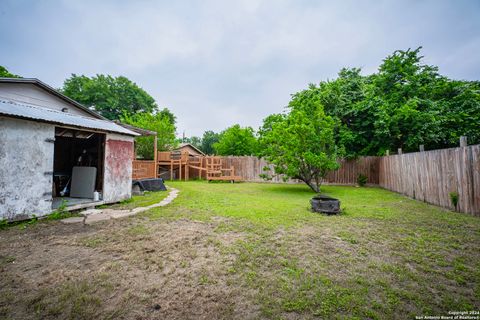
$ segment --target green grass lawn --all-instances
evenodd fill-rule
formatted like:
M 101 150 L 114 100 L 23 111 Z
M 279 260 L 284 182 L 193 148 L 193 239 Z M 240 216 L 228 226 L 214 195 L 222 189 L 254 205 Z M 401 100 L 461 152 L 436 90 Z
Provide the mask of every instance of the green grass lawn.
M 228 272 L 241 274 L 244 282 L 258 291 L 257 302 L 262 305 L 262 315 L 275 318 L 291 312 L 309 316 L 367 318 L 400 318 L 445 313 L 452 310 L 480 310 L 480 218 L 448 211 L 378 188 L 365 188 L 334 186 L 323 186 L 321 192 L 340 199 L 343 213 L 339 216 L 325 216 L 309 212 L 309 200 L 314 194 L 304 185 L 252 184 L 210 184 L 202 182 L 169 183 L 182 191 L 175 205 L 168 210 L 151 211 L 149 217 L 172 217 L 208 221 L 215 217 L 229 218 L 216 226 L 216 232 L 232 231 L 245 234 L 244 238 L 228 248 L 220 248 L 236 256 L 236 261 Z
M 362 188 L 338 186 L 322 186 L 322 192 L 341 200 L 342 214 L 338 216 L 324 216 L 309 211 L 309 200 L 314 194 L 304 185 L 239 183 L 238 184 L 197 182 L 166 182 L 180 191 L 179 196 L 170 205 L 153 209 L 133 217 L 90 226 L 65 226 L 53 221 L 22 230 L 12 228 L 1 231 L 0 253 L 0 317 L 53 318 L 133 318 L 298 319 L 410 319 L 423 315 L 446 315 L 448 311 L 480 310 L 480 218 L 448 211 L 378 188 Z M 163 199 L 167 193 L 158 192 L 135 198 L 122 206 L 135 207 Z M 25 249 L 21 250 L 16 241 L 20 236 Z M 50 269 L 60 276 L 49 276 Z M 71 266 L 85 266 L 77 270 Z

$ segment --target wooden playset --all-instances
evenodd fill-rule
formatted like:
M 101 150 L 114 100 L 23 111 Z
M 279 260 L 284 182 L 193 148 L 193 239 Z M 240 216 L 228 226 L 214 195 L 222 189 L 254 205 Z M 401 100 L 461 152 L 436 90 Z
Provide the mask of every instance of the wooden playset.
M 228 181 L 232 182 L 244 180 L 241 176 L 235 175 L 235 171 L 233 166 L 226 168 L 222 157 L 214 156 L 208 156 L 201 154 L 193 154 L 185 150 L 176 150 L 172 151 L 158 151 L 154 160 L 133 160 L 133 179 L 160 178 L 167 180 L 175 180 L 204 179 L 208 181 Z
M 181 180 L 198 179 L 205 179 L 208 181 L 212 181 L 217 180 L 234 182 L 243 180 L 241 176 L 235 175 L 235 171 L 233 166 L 226 169 L 222 157 L 200 155 L 196 154 L 191 154 L 187 151 L 173 151 L 169 152 L 158 152 L 158 173 L 159 177 L 165 176 L 168 171 L 168 178 L 172 180 L 175 179 Z
M 118 122 L 116 122 L 120 125 L 139 133 L 143 136 L 154 136 L 154 160 L 138 160 L 133 154 L 132 175 L 133 180 L 147 179 L 152 178 L 162 178 L 166 180 L 172 180 L 176 179 L 180 180 L 199 179 L 205 179 L 209 181 L 217 180 L 234 182 L 244 180 L 241 176 L 235 175 L 235 171 L 233 166 L 226 168 L 222 157 L 212 156 L 207 156 L 200 150 L 191 144 L 187 143 L 181 144 L 178 148 L 171 151 L 157 151 L 157 133 Z

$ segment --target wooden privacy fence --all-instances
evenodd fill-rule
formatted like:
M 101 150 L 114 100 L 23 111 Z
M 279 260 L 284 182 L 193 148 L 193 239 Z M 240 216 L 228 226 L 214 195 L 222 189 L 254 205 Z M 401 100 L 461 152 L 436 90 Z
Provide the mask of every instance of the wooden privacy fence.
M 235 174 L 242 177 L 243 181 L 256 182 L 265 182 L 265 180 L 259 176 L 264 173 L 273 174 L 273 166 L 263 159 L 260 159 L 254 156 L 227 156 L 223 158 L 225 168 L 226 167 L 234 167 Z M 281 176 L 275 176 L 270 182 L 284 182 Z M 269 166 L 270 170 L 265 171 L 262 169 Z M 286 182 L 298 182 L 295 180 L 289 180 Z
M 457 211 L 480 215 L 480 145 L 471 145 L 473 146 L 428 151 L 381 157 L 379 163 L 379 185 L 384 188 L 404 194 L 410 197 L 450 209 L 455 209 L 450 198 L 450 193 L 455 192 L 459 197 Z
M 328 183 L 335 184 L 356 184 L 359 175 L 362 174 L 368 177 L 367 184 L 378 184 L 379 180 L 378 164 L 381 157 L 367 156 L 352 160 L 340 160 L 340 168 L 337 170 L 329 172 L 324 180 Z
M 356 184 L 359 173 L 368 176 L 368 184 L 378 184 L 378 180 L 379 176 L 378 171 L 378 165 L 379 157 L 370 156 L 368 157 L 364 157 L 354 160 L 340 160 L 340 168 L 335 171 L 329 172 L 324 182 L 335 184 Z M 264 182 L 266 181 L 259 176 L 263 173 L 273 174 L 273 168 L 268 162 L 263 159 L 259 159 L 254 156 L 229 156 L 223 158 L 227 167 L 234 166 L 236 174 L 243 177 L 243 181 L 256 182 Z M 275 176 L 270 182 L 283 182 L 282 176 Z M 290 179 L 286 182 L 295 183 L 300 181 Z M 264 171 L 262 170 L 266 167 L 270 168 L 270 170 Z
M 341 167 L 337 170 L 328 173 L 325 182 L 332 184 L 356 184 L 359 173 L 368 176 L 368 183 L 381 186 L 386 189 L 401 193 L 413 198 L 453 210 L 455 209 L 450 198 L 450 193 L 454 192 L 458 193 L 459 199 L 457 207 L 457 211 L 480 215 L 480 144 L 471 146 L 378 157 L 363 157 L 353 160 L 341 160 Z M 264 181 L 260 176 L 264 167 L 271 167 L 265 160 L 249 156 L 243 157 L 223 157 L 227 166 L 234 166 L 236 174 L 243 177 L 244 181 L 260 182 Z M 271 182 L 283 182 L 282 177 L 275 177 Z M 289 180 L 287 182 L 294 183 L 299 181 Z M 272 173 L 271 169 L 268 173 Z
M 156 164 L 154 160 L 133 160 L 132 163 L 132 179 L 135 180 L 148 178 L 152 178 L 156 177 Z

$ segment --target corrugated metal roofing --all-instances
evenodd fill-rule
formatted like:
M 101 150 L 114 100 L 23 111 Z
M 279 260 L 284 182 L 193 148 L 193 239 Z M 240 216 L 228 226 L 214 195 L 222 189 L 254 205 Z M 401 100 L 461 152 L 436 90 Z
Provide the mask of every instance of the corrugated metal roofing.
M 0 77 L 0 83 L 13 83 L 28 84 L 35 85 L 41 88 L 51 94 L 69 103 L 86 112 L 92 114 L 96 118 L 102 119 L 104 120 L 108 120 L 93 110 L 91 110 L 74 100 L 64 95 L 45 83 L 35 78 L 6 78 Z
M 114 123 L 113 121 L 90 118 L 81 116 L 33 105 L 0 99 L 0 115 L 10 116 L 28 119 L 38 120 L 44 122 L 67 125 L 82 128 L 95 129 L 95 130 L 119 133 L 134 136 L 138 136 L 139 134 Z

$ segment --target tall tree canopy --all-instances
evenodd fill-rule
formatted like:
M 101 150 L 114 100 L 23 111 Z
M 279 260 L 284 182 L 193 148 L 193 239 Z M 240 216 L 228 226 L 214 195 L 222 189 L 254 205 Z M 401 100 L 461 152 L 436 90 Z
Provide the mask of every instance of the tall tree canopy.
M 167 108 L 163 108 L 157 113 L 159 113 L 163 116 L 167 117 L 169 120 L 171 124 L 175 125 L 176 123 L 176 116 Z
M 71 78 L 66 79 L 62 89 L 62 93 L 88 107 L 92 107 L 102 115 L 107 118 L 113 120 L 119 119 L 124 115 L 132 115 L 136 113 L 152 113 L 157 107 L 155 100 L 145 91 L 127 78 L 122 76 L 117 77 L 113 77 L 109 75 L 97 75 L 91 78 L 83 75 L 79 76 L 72 74 Z
M 124 114 L 121 119 L 122 122 L 141 128 L 156 132 L 157 132 L 157 147 L 159 151 L 169 150 L 175 146 L 175 125 L 171 122 L 171 118 L 166 113 L 158 112 L 154 114 L 144 112 L 132 115 Z M 137 137 L 135 141 L 135 145 L 137 156 L 144 159 L 153 159 L 154 153 L 154 136 L 149 136 L 145 137 Z
M 286 114 L 275 114 L 266 118 L 263 125 L 259 131 L 260 155 L 273 165 L 275 174 L 283 174 L 285 178 L 291 178 L 298 179 L 304 182 L 315 192 L 319 192 L 322 181 L 328 171 L 338 168 L 337 158 L 343 154 L 336 146 L 334 137 L 335 121 L 331 116 L 326 115 L 317 95 L 311 88 L 293 95 Z M 264 174 L 264 178 L 270 178 Z
M 214 132 L 210 130 L 203 132 L 202 140 L 200 148 L 205 154 L 211 155 L 215 154 L 214 144 L 218 142 L 219 140 L 219 134 Z
M 355 157 L 361 155 L 383 155 L 386 151 L 401 148 L 405 151 L 416 151 L 421 143 L 428 149 L 432 149 L 456 146 L 460 136 L 466 135 L 471 143 L 480 143 L 480 82 L 475 82 L 451 80 L 439 74 L 437 67 L 422 64 L 421 47 L 414 50 L 396 51 L 384 60 L 377 73 L 363 77 L 359 68 L 343 69 L 339 72 L 337 79 L 310 86 L 309 91 L 318 98 L 326 113 L 337 121 L 335 134 L 337 143 L 345 147 L 348 157 Z
M 258 151 L 258 144 L 257 139 L 255 136 L 254 130 L 250 127 L 241 128 L 240 125 L 236 124 L 228 128 L 220 133 L 219 137 L 219 141 L 213 144 L 216 154 L 221 155 L 232 155 L 236 156 L 249 155 L 255 155 Z

